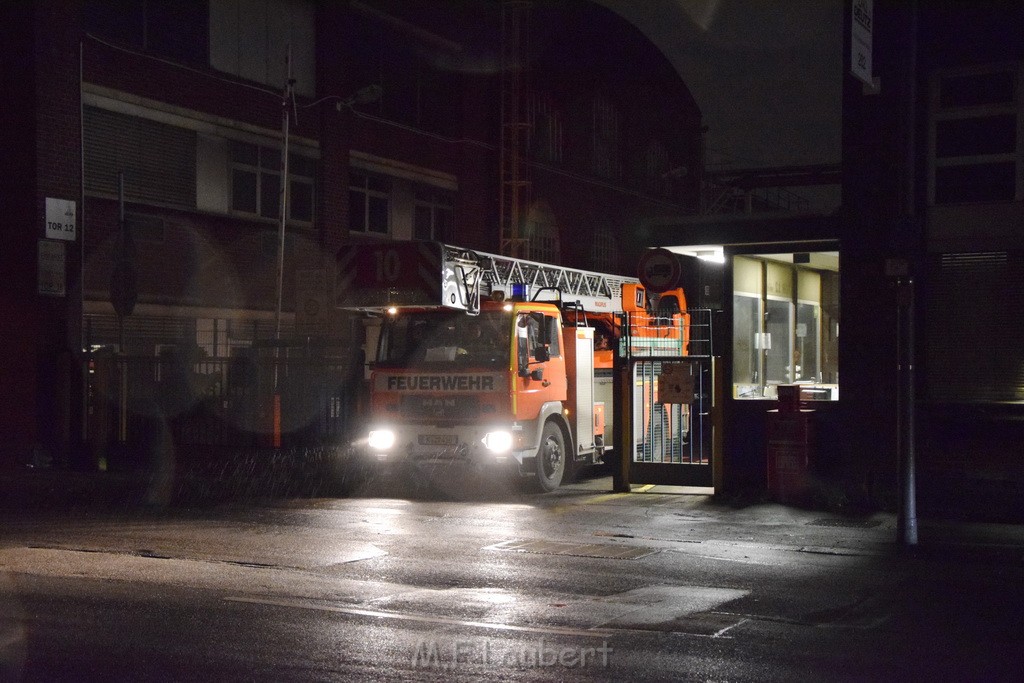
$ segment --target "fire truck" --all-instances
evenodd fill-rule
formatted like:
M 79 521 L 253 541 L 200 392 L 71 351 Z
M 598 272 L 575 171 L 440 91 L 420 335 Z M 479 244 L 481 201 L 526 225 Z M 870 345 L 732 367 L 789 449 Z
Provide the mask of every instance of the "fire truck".
M 686 302 L 681 288 L 650 296 L 637 279 L 555 266 L 424 241 L 394 241 L 350 245 L 339 250 L 336 292 L 338 308 L 363 312 L 376 322 L 367 326 L 367 349 L 376 346 L 376 355 L 370 355 L 368 428 L 355 445 L 368 462 L 462 461 L 484 467 L 504 467 L 530 479 L 539 491 L 553 491 L 576 465 L 597 463 L 613 448 L 612 366 L 615 353 L 657 351 L 658 355 L 686 355 L 688 340 Z

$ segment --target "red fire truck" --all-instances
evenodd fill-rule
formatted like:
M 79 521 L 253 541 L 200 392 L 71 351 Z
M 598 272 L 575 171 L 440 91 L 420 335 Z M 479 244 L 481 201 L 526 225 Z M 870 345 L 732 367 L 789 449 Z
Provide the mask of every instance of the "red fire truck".
M 542 492 L 557 489 L 565 473 L 578 464 L 597 463 L 612 448 L 612 357 L 628 343 L 634 353 L 656 348 L 659 355 L 686 355 L 688 342 L 685 295 L 679 288 L 650 298 L 637 279 L 554 266 L 464 249 L 435 242 L 407 241 L 349 245 L 339 252 L 336 293 L 339 308 L 362 311 L 380 321 L 368 328 L 368 347 L 376 335 L 376 356 L 371 356 L 369 429 L 357 448 L 369 461 L 410 461 L 460 460 L 486 466 L 502 465 L 532 479 Z M 629 333 L 622 329 L 622 313 L 629 313 Z

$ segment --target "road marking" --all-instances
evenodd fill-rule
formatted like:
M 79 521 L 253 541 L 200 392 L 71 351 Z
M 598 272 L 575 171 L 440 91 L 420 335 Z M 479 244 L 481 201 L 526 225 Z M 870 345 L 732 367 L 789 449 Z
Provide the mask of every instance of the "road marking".
M 748 618 L 744 618 L 739 621 L 729 626 L 723 628 L 718 631 L 711 636 L 713 638 L 718 638 L 727 637 L 723 635 L 730 630 L 750 620 Z
M 679 630 L 633 626 L 579 629 L 556 627 L 524 626 L 403 613 L 311 603 L 288 599 L 254 598 L 239 596 L 226 596 L 222 600 L 230 602 L 301 609 L 383 619 L 388 619 L 446 626 L 456 626 L 504 631 L 508 632 L 603 638 L 609 638 L 618 634 L 631 633 L 636 634 L 669 633 L 680 636 L 715 639 L 733 639 L 732 635 L 724 635 L 731 629 L 749 620 L 745 618 L 712 634 Z
M 574 511 L 583 506 L 598 504 L 631 495 L 627 493 L 608 493 L 604 494 L 591 496 L 570 502 L 557 504 L 550 508 L 551 514 L 564 514 L 571 511 Z
M 671 551 L 680 553 L 690 557 L 694 557 L 711 560 L 731 562 L 746 564 L 758 565 L 775 564 L 781 564 L 779 563 L 754 560 L 747 558 L 733 558 L 696 553 L 691 553 L 686 550 L 673 548 Z
M 635 559 L 659 552 L 659 549 L 616 544 L 596 544 L 556 542 L 540 540 L 521 540 L 515 539 L 497 543 L 483 548 L 485 550 L 508 551 L 535 554 L 560 555 L 605 559 Z
M 222 599 L 231 602 L 294 608 L 376 618 L 475 628 L 482 628 L 503 631 L 606 638 L 615 634 L 618 630 L 597 628 L 591 629 L 579 629 L 551 627 L 520 626 L 497 623 L 455 619 L 437 616 L 428 616 L 330 605 L 314 604 L 297 600 L 261 598 L 252 598 L 241 596 L 227 596 Z

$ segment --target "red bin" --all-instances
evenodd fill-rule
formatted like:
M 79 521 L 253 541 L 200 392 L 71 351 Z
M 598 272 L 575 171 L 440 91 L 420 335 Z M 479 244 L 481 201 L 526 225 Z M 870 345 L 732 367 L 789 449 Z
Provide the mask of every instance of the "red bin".
M 799 385 L 780 385 L 778 389 L 778 408 L 767 412 L 767 482 L 769 495 L 776 501 L 786 503 L 800 501 L 806 497 L 809 487 L 809 461 L 814 442 L 812 417 L 815 411 L 801 407 Z

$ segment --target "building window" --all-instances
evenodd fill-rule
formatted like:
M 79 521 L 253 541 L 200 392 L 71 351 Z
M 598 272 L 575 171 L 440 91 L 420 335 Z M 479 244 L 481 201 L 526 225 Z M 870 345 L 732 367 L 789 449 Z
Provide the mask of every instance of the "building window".
M 651 140 L 647 145 L 640 161 L 640 182 L 643 189 L 665 195 L 669 195 L 672 185 L 669 179 L 669 162 L 666 147 L 658 140 Z
M 295 81 L 295 90 L 299 95 L 311 96 L 315 95 L 315 8 L 313 3 L 303 0 L 209 0 L 210 52 L 210 66 L 226 73 L 277 88 L 283 87 L 288 73 L 287 56 L 290 48 L 292 77 Z
M 995 202 L 1020 200 L 1024 195 L 1024 183 L 1020 177 L 1024 148 L 1021 142 L 1018 73 L 1015 68 L 1000 67 L 936 74 L 932 82 L 930 165 L 930 200 L 935 206 L 971 202 Z
M 545 263 L 556 264 L 560 263 L 560 237 L 554 213 L 546 203 L 538 202 L 531 208 L 527 222 L 526 231 L 528 242 L 529 259 Z
M 612 179 L 620 177 L 619 142 L 619 119 L 618 112 L 614 105 L 606 97 L 600 97 L 594 101 L 593 124 L 593 159 L 592 169 L 595 175 Z
M 208 14 L 205 0 L 140 0 L 113 2 L 109 0 L 85 0 L 82 9 L 82 15 L 87 32 L 113 42 L 184 63 L 202 65 L 207 62 L 209 45 L 208 34 Z
M 531 144 L 532 153 L 538 161 L 556 164 L 562 163 L 563 153 L 562 118 L 551 99 L 545 97 L 541 97 L 531 101 L 530 115 L 531 131 L 532 135 Z
M 230 344 L 231 320 L 211 318 L 197 318 L 195 322 L 196 328 L 196 344 L 207 358 L 225 358 L 230 356 Z
M 281 152 L 277 149 L 233 140 L 230 145 L 231 185 L 231 207 L 233 211 L 261 216 L 267 218 L 280 218 L 281 180 Z M 289 220 L 309 223 L 313 222 L 313 194 L 315 167 L 315 159 L 289 153 L 289 199 L 288 208 Z
M 126 200 L 144 202 L 190 208 L 196 207 L 197 168 L 196 159 L 197 137 L 194 131 L 138 117 L 87 106 L 83 110 L 85 190 L 89 192 L 117 197 L 119 173 L 123 173 Z
M 657 140 L 653 140 L 648 143 L 644 159 L 644 174 L 647 179 L 660 179 L 668 169 L 668 158 L 666 150 L 663 144 Z
M 434 32 L 415 18 L 418 12 L 407 8 L 408 3 L 390 3 L 401 17 L 383 12 L 382 3 L 353 2 L 348 30 L 343 39 L 350 58 L 348 64 L 351 82 L 362 84 L 376 83 L 382 87 L 381 97 L 371 104 L 364 105 L 365 109 L 384 118 L 448 137 L 460 136 L 462 80 L 457 71 L 450 68 L 454 60 L 462 59 L 463 46 Z M 451 31 L 458 33 L 458 26 L 448 26 Z
M 382 235 L 390 235 L 390 200 L 391 182 L 386 178 L 365 173 L 351 172 L 349 184 L 349 229 L 354 232 Z
M 445 241 L 453 238 L 454 232 L 454 200 L 452 194 L 441 190 L 427 189 L 415 190 L 414 218 L 413 235 L 415 239 Z
M 316 160 L 299 154 L 289 153 L 289 185 L 288 206 L 290 220 L 312 223 L 314 218 L 316 165 Z
M 780 384 L 801 384 L 804 399 L 838 400 L 839 266 L 836 252 L 799 254 L 779 254 L 738 256 L 733 259 L 733 397 L 739 399 L 775 399 Z
M 619 263 L 617 243 L 610 227 L 602 224 L 594 233 L 590 248 L 589 259 L 593 269 L 606 272 L 617 272 Z

